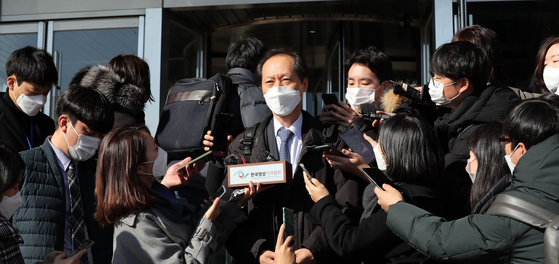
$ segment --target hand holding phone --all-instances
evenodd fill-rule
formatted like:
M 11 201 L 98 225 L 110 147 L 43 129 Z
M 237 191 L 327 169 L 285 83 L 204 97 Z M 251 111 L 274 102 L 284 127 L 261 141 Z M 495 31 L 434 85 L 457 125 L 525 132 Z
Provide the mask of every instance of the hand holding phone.
M 195 216 L 195 220 L 198 220 L 202 218 L 207 211 L 212 205 L 214 200 L 217 198 L 221 198 L 226 192 L 225 186 L 223 184 L 218 190 L 217 192 L 213 194 L 207 202 L 203 205 L 201 209 Z
M 382 190 L 385 191 L 385 190 L 382 186 L 383 184 L 387 184 L 393 186 L 394 186 L 394 183 L 381 171 L 377 168 L 364 168 L 362 170 L 365 176 L 374 184 Z
M 338 101 L 339 101 L 336 95 L 334 94 L 322 94 L 322 98 L 324 103 L 324 105 L 331 105 L 331 104 L 339 106 Z
M 215 122 L 212 131 L 212 136 L 214 137 L 213 144 L 211 148 L 212 150 L 225 151 L 227 147 L 228 139 L 227 139 L 229 131 L 232 125 L 234 119 L 232 114 L 226 113 L 218 113 L 215 117 Z
M 372 145 L 365 139 L 363 135 L 355 126 L 351 126 L 347 131 L 342 134 L 342 138 L 349 147 L 351 148 L 352 152 L 356 153 L 363 157 L 367 163 L 371 163 L 370 162 L 375 159 Z
M 89 249 L 94 243 L 94 241 L 90 240 L 86 240 L 80 244 L 68 257 L 69 258 L 73 257 L 74 256 L 80 252 L 85 249 Z
M 306 173 L 308 179 L 312 185 L 316 186 L 312 181 L 312 177 L 308 170 L 306 168 L 303 163 L 299 163 L 299 167 Z
M 294 212 L 291 208 L 282 207 L 283 219 L 283 223 L 285 227 L 284 234 L 284 239 L 285 239 L 290 236 L 294 236 Z
M 200 162 L 198 163 L 202 164 L 205 163 L 213 159 L 214 158 L 213 153 L 213 151 L 207 151 L 207 152 L 201 155 L 187 163 L 179 167 L 177 170 L 178 171 L 185 169 L 188 166 L 192 164 Z
M 318 146 L 314 146 L 313 149 L 313 150 L 318 151 L 322 151 L 329 155 L 335 155 L 337 156 L 346 157 L 344 153 L 339 150 L 334 148 L 327 145 L 322 145 Z

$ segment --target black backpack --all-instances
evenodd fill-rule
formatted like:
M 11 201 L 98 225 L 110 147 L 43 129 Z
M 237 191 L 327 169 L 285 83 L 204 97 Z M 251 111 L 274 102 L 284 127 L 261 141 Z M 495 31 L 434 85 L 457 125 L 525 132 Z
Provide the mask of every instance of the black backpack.
M 170 160 L 178 160 L 183 159 L 188 156 L 196 157 L 204 153 L 203 137 L 209 129 L 213 131 L 216 124 L 216 115 L 227 112 L 227 106 L 232 85 L 230 78 L 221 74 L 217 74 L 208 79 L 191 78 L 178 80 L 170 89 L 167 96 L 167 100 L 162 112 L 155 137 L 156 142 L 159 146 L 167 151 Z

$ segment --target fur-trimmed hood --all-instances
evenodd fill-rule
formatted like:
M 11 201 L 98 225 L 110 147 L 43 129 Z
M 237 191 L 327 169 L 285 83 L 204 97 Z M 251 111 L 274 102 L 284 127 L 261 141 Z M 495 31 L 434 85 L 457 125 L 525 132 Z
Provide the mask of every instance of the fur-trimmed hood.
M 399 107 L 403 104 L 407 102 L 412 101 L 409 98 L 395 94 L 393 88 L 391 88 L 383 94 L 380 99 L 380 104 L 383 110 L 388 113 L 392 113 Z M 414 82 L 406 82 L 407 83 L 409 87 L 414 87 L 419 86 Z M 405 83 L 401 81 L 397 81 L 397 83 L 401 84 Z
M 403 96 L 402 96 L 395 94 L 392 88 L 391 89 L 384 93 L 380 99 L 380 103 L 384 111 L 388 113 L 392 113 L 402 104 L 411 100 Z
M 150 98 L 145 98 L 144 89 L 130 83 L 126 83 L 124 78 L 105 66 L 101 65 L 90 66 L 83 69 L 78 72 L 71 81 L 70 85 L 79 85 L 85 87 L 93 88 L 98 90 L 105 95 L 112 104 L 116 111 L 121 111 L 133 114 L 136 114 L 144 111 L 145 102 Z

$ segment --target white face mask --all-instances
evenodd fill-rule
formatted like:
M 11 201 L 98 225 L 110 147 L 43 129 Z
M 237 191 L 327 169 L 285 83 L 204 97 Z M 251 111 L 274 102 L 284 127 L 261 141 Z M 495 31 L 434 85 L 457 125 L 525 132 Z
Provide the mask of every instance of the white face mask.
M 515 151 L 519 146 L 519 144 L 517 144 L 517 145 L 511 153 L 510 155 L 505 155 L 505 159 L 508 166 L 510 170 L 510 172 L 512 175 L 515 168 L 515 164 L 512 163 L 511 157 Z
M 455 82 L 445 85 L 441 84 L 443 83 L 438 82 L 433 79 L 432 78 L 429 84 L 429 92 L 431 99 L 437 106 L 441 106 L 449 104 L 449 103 L 460 95 L 460 93 L 459 93 L 454 97 L 451 99 L 447 99 L 444 95 L 444 87 L 451 86 L 458 82 L 456 80 Z
M 75 161 L 85 161 L 91 158 L 95 153 L 98 148 L 100 140 L 99 138 L 83 135 L 78 134 L 74 127 L 72 123 L 68 120 L 72 128 L 78 137 L 77 144 L 73 146 L 69 146 L 65 133 L 63 134 L 68 146 L 68 150 L 72 159 Z
M 159 180 L 161 178 L 166 174 L 167 170 L 167 152 L 163 149 L 160 147 L 158 147 L 158 154 L 155 160 L 153 161 L 148 161 L 143 163 L 143 164 L 148 163 L 154 163 L 152 167 L 152 173 L 142 173 L 142 174 L 155 176 L 154 177 Z
M 21 195 L 19 191 L 13 196 L 12 197 L 4 196 L 0 204 L 0 212 L 5 218 L 10 219 L 20 206 L 24 202 Z
M 478 158 L 474 158 L 474 159 L 469 160 L 468 159 L 467 164 L 465 168 L 472 182 L 472 184 L 475 180 L 476 176 L 476 172 L 472 172 L 470 166 L 471 162 L 472 162 Z
M 380 143 L 376 143 L 378 144 L 373 148 L 373 150 L 378 168 L 380 170 L 384 172 L 387 168 L 387 165 L 385 160 L 380 150 L 379 149 Z
M 554 93 L 559 94 L 558 88 L 559 84 L 559 68 L 546 67 L 543 71 L 543 79 L 546 86 L 548 90 L 552 93 Z
M 272 112 L 279 116 L 286 116 L 292 113 L 296 107 L 300 104 L 301 98 L 300 91 L 288 87 L 281 86 L 277 87 L 273 87 L 264 94 L 265 100 L 268 106 Z
M 45 103 L 47 98 L 43 95 L 28 96 L 21 93 L 21 92 L 18 84 L 16 80 L 15 84 L 20 94 L 16 101 L 17 105 L 20 107 L 21 111 L 28 115 L 29 116 L 34 116 L 38 113 Z M 15 98 L 15 92 L 12 91 L 12 92 Z
M 353 109 L 358 110 L 360 110 L 360 105 L 363 104 L 369 104 L 375 102 L 375 93 L 381 86 L 380 84 L 376 89 L 358 88 L 347 88 L 347 93 L 346 91 L 345 97 L 346 99 Z

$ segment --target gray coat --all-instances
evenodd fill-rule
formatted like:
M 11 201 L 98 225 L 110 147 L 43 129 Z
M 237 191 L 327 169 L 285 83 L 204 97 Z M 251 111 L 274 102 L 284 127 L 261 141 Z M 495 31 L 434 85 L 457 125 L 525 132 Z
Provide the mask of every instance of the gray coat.
M 233 229 L 247 218 L 234 203 L 226 203 L 221 207 L 218 219 L 213 223 L 207 219 L 202 218 L 198 226 L 194 227 L 186 223 L 177 223 L 170 220 L 163 214 L 153 207 L 141 212 L 136 215 L 131 214 L 121 219 L 120 223 L 115 225 L 113 245 L 113 263 L 123 264 L 128 263 L 156 263 L 160 264 L 173 263 L 206 263 L 209 255 L 221 247 Z

